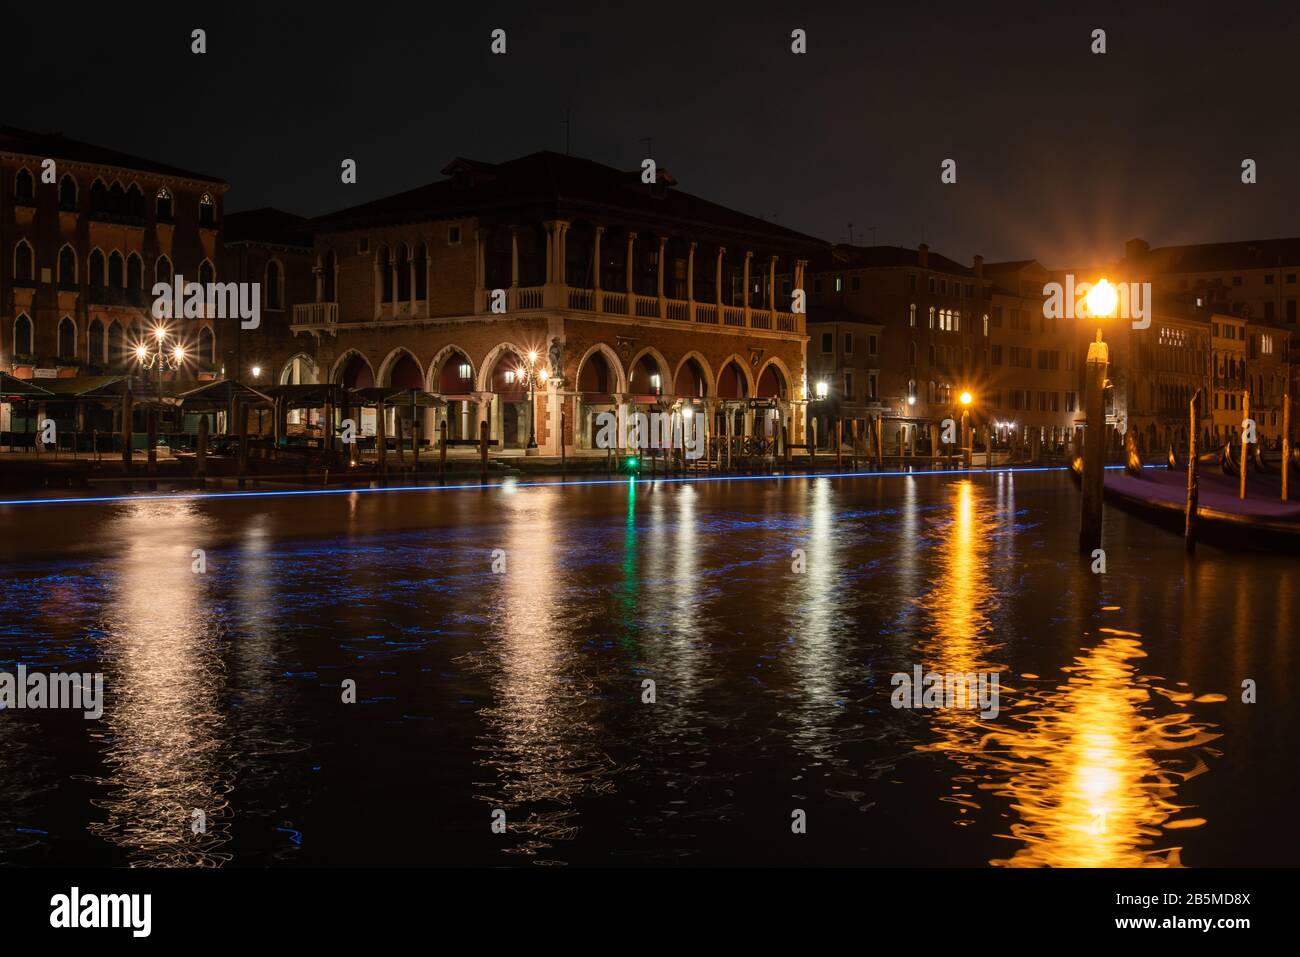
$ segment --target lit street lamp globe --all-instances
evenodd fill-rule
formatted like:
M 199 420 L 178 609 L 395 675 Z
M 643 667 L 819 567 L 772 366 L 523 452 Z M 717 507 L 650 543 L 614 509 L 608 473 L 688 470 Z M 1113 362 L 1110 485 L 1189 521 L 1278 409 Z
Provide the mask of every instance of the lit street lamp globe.
M 1115 310 L 1118 303 L 1118 295 L 1114 286 L 1103 277 L 1100 281 L 1091 287 L 1086 295 L 1085 300 L 1089 314 L 1095 317 L 1101 317 L 1110 316 Z

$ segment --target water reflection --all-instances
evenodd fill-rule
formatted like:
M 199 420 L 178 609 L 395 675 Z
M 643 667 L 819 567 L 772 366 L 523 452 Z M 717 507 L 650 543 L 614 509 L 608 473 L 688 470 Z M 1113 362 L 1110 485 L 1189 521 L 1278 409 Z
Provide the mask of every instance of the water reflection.
M 108 773 L 96 781 L 106 793 L 93 802 L 107 817 L 88 826 L 92 833 L 123 849 L 130 863 L 157 866 L 217 865 L 230 857 L 218 849 L 228 840 L 227 801 L 230 785 L 220 765 L 227 732 L 220 700 L 226 683 L 202 589 L 203 575 L 192 571 L 191 543 L 203 541 L 202 520 L 191 503 L 140 502 L 121 509 L 115 536 L 126 548 L 107 577 L 102 662 L 107 700 L 102 729 L 96 729 Z M 195 809 L 206 815 L 205 832 L 193 833 Z
M 1003 866 L 1112 867 L 1181 866 L 1180 847 L 1165 844 L 1164 830 L 1197 826 L 1204 821 L 1194 816 L 1176 817 L 1183 809 L 1174 801 L 1179 785 L 1207 769 L 1199 749 L 1219 736 L 1180 706 L 1191 694 L 1164 691 L 1156 678 L 1141 675 L 1135 662 L 1147 657 L 1135 635 L 1113 635 L 1076 657 L 1062 686 L 1030 693 L 1006 729 L 990 734 L 984 746 L 995 775 L 1006 779 L 980 786 L 1010 800 L 1020 820 L 1012 826 L 1010 837 L 1023 844 L 1010 858 L 990 862 Z M 1153 694 L 1175 701 L 1176 709 L 1162 715 L 1155 708 Z

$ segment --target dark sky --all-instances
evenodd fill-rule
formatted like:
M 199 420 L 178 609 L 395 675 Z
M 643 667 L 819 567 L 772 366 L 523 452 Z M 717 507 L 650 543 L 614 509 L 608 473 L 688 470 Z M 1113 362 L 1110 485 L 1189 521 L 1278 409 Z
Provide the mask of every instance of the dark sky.
M 682 189 L 830 240 L 872 242 L 912 245 L 922 241 L 960 261 L 1035 257 L 1055 268 L 1118 256 L 1124 240 L 1139 235 L 1158 245 L 1300 234 L 1300 3 L 1153 3 L 761 3 L 678 2 L 480 3 L 112 5 L 75 15 L 67 5 L 10 4 L 5 11 L 6 61 L 0 123 L 65 134 L 222 177 L 229 182 L 228 211 L 270 205 L 314 215 L 434 180 L 453 155 L 498 161 L 544 148 L 563 150 L 563 113 L 572 110 L 571 152 L 625 168 L 638 167 L 650 136 L 655 160 L 676 175 Z M 345 156 L 358 160 L 359 183 L 341 185 L 338 166 Z M 958 184 L 940 184 L 940 162 L 949 156 L 958 162 Z M 489 54 L 489 33 L 507 29 L 508 54 Z M 190 54 L 192 28 L 207 29 L 208 54 Z M 1259 163 L 1258 185 L 1240 184 L 1241 160 Z M 790 53 L 790 31 L 807 30 L 808 54 Z M 1108 53 L 1088 52 L 1094 27 L 1107 30 Z

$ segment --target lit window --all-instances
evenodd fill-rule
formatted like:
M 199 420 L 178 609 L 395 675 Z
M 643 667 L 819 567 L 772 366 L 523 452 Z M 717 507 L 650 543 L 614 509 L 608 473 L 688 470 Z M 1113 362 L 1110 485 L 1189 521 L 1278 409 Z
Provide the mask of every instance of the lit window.
M 650 381 L 652 388 L 658 390 L 661 385 L 661 377 L 659 373 L 654 373 L 650 375 Z
M 505 383 L 508 384 L 512 384 L 515 382 L 516 374 L 514 370 L 507 370 L 504 375 Z
M 459 378 L 463 380 L 469 380 L 473 374 L 469 363 L 463 363 L 459 365 Z

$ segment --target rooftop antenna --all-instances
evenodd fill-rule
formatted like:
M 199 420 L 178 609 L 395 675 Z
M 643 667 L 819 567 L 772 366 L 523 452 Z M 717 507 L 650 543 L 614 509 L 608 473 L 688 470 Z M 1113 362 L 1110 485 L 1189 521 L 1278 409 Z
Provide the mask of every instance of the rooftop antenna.
M 847 225 L 848 225 L 849 245 L 853 245 L 853 225 L 850 221 Z

